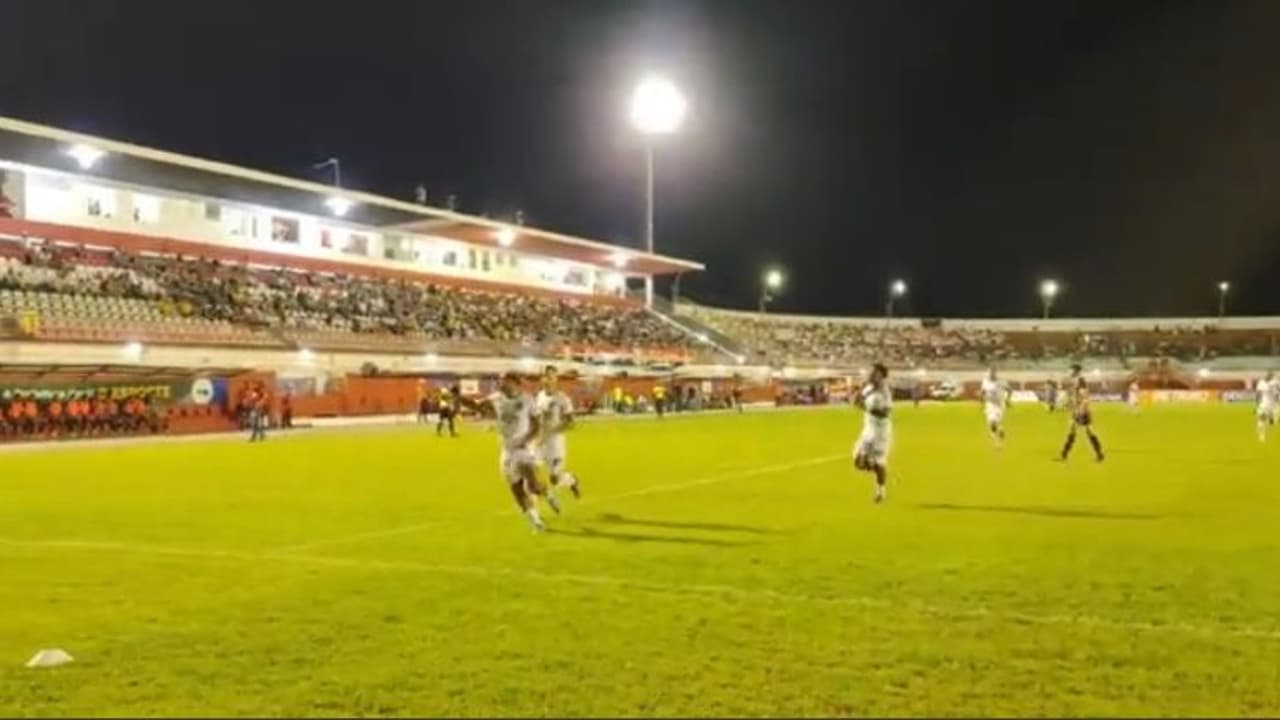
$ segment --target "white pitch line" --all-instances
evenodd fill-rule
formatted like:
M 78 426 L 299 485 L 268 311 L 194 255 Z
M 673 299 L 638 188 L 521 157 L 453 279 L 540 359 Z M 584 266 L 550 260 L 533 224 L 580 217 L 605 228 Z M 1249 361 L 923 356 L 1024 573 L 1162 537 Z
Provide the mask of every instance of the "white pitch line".
M 446 521 L 438 521 L 354 534 L 276 548 L 273 552 L 285 554 L 302 552 L 319 548 L 343 545 L 413 533 L 437 527 Z
M 0 545 L 33 549 L 64 549 L 128 553 L 200 559 L 235 560 L 257 563 L 268 562 L 361 570 L 399 571 L 474 577 L 485 579 L 515 578 L 528 581 L 614 587 L 676 598 L 719 596 L 761 601 L 869 608 L 900 608 L 947 618 L 981 618 L 1001 622 L 1047 625 L 1081 626 L 1128 632 L 1191 634 L 1212 637 L 1232 637 L 1280 641 L 1280 629 L 1247 626 L 1207 625 L 1119 620 L 1091 615 L 1039 614 L 991 609 L 983 606 L 963 606 L 908 602 L 868 596 L 822 596 L 716 584 L 665 584 L 605 575 L 542 572 L 502 567 L 448 565 L 417 562 L 268 553 L 245 553 L 229 551 L 190 549 L 83 540 L 20 540 L 0 538 Z
M 789 471 L 829 463 L 849 456 L 841 454 L 722 473 L 688 481 L 652 486 L 615 495 L 597 498 L 589 497 L 574 505 L 591 505 L 657 494 L 676 492 L 718 483 Z M 319 540 L 277 548 L 272 552 L 281 553 L 297 553 L 325 547 L 344 545 L 414 533 L 446 524 L 450 521 L 434 521 Z M 493 517 L 510 517 L 512 510 L 505 510 L 493 513 Z

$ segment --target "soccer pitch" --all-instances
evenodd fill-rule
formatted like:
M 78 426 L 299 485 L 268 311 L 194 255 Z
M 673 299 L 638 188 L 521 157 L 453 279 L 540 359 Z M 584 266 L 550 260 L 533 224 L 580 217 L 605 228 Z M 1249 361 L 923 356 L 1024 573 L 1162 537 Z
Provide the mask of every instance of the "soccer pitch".
M 452 442 L 423 429 L 277 434 L 259 446 L 225 440 L 13 453 L 0 455 L 0 715 L 660 715 L 1179 714 L 1274 715 L 1280 711 L 1280 442 L 1257 443 L 1249 406 L 1153 407 L 1134 415 L 1119 406 L 1099 406 L 1096 425 L 1110 458 L 1097 465 L 1083 441 L 1068 464 L 1055 463 L 1067 418 L 1038 406 L 1014 406 L 1005 449 L 992 449 L 977 404 L 897 408 L 888 503 L 873 505 L 871 478 L 852 469 L 848 451 L 862 420 L 852 408 L 583 423 L 570 437 L 570 461 L 586 491 L 541 537 L 532 535 L 497 473 L 496 437 L 474 424 Z M 77 662 L 49 671 L 22 667 L 37 648 L 64 647 Z

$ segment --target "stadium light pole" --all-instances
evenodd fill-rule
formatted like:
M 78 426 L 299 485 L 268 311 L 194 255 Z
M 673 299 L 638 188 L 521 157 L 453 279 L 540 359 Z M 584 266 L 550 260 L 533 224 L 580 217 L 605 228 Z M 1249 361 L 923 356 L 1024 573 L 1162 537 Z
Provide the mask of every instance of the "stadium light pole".
M 630 104 L 630 118 L 634 128 L 645 137 L 646 193 L 645 235 L 646 251 L 651 255 L 654 251 L 654 152 L 656 137 L 675 133 L 683 122 L 687 109 L 687 103 L 682 93 L 671 81 L 657 76 L 648 76 L 640 81 L 632 93 Z M 645 301 L 647 307 L 651 307 L 653 299 L 653 280 L 651 275 L 645 275 Z
M 759 299 L 759 313 L 764 314 L 767 310 L 767 306 L 781 289 L 785 283 L 785 276 L 781 270 L 775 268 L 766 271 L 762 279 L 762 287 Z
M 1055 280 L 1049 279 L 1041 281 L 1040 288 L 1040 296 L 1042 301 L 1043 319 L 1049 319 L 1052 306 L 1060 290 L 1059 284 Z
M 896 279 L 890 284 L 888 297 L 886 305 L 886 318 L 892 318 L 894 313 L 894 308 L 896 300 L 904 296 L 907 292 L 908 288 L 906 282 L 901 279 Z
M 1217 284 L 1218 294 L 1218 318 L 1220 322 L 1225 318 L 1226 298 L 1231 286 L 1228 281 L 1222 281 Z

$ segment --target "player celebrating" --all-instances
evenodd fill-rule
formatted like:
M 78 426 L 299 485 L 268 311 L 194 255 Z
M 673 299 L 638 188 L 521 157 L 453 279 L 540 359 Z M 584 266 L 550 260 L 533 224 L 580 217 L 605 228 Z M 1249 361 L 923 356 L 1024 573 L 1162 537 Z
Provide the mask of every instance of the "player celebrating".
M 887 383 L 888 371 L 884 364 L 876 363 L 873 367 L 868 383 L 862 390 L 857 401 L 864 410 L 864 424 L 862 432 L 854 448 L 854 464 L 857 469 L 874 473 L 876 483 L 875 502 L 880 503 L 885 499 L 885 489 L 887 477 L 887 463 L 892 437 L 892 427 L 890 417 L 892 406 L 892 397 Z
M 551 488 L 548 495 L 557 488 L 564 486 L 569 488 L 575 498 L 581 497 L 578 479 L 566 469 L 566 441 L 565 432 L 574 426 L 574 410 L 570 398 L 558 388 L 558 377 L 556 368 L 549 364 L 544 370 L 542 381 L 543 386 L 536 398 L 536 407 L 540 419 L 541 431 L 540 455 L 548 470 Z
M 988 429 L 994 443 L 997 448 L 1001 447 L 1005 436 L 1003 424 L 1003 418 L 1010 391 L 1006 384 L 998 379 L 996 370 L 993 366 L 989 371 L 988 377 L 983 379 L 981 385 L 981 395 L 984 406 L 985 416 Z
M 1066 461 L 1074 444 L 1078 428 L 1083 428 L 1088 437 L 1098 462 L 1102 462 L 1105 458 L 1100 440 L 1093 431 L 1091 423 L 1091 411 L 1089 393 L 1087 383 L 1082 374 L 1081 364 L 1072 364 L 1069 378 L 1066 384 L 1067 398 L 1071 413 L 1071 423 L 1065 443 L 1062 449 L 1060 459 Z
M 1274 371 L 1268 371 L 1265 377 L 1257 382 L 1256 386 L 1257 396 L 1257 431 L 1259 442 L 1265 442 L 1268 428 L 1275 424 L 1280 406 L 1280 381 L 1274 377 Z
M 533 401 L 520 388 L 520 378 L 514 373 L 507 373 L 501 377 L 500 390 L 491 397 L 501 442 L 500 467 L 518 506 L 537 533 L 546 529 L 538 511 L 536 497 L 542 495 L 555 512 L 559 512 L 559 505 L 538 482 L 536 474 L 536 458 L 530 446 L 539 433 L 541 424 Z

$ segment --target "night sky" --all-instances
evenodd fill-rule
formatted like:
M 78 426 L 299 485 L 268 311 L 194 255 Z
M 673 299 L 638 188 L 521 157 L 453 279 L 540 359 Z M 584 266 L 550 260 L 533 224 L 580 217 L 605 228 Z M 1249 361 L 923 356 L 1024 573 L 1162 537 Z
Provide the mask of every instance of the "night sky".
M 309 164 L 337 154 L 342 160 L 345 185 L 408 199 L 420 180 L 436 204 L 456 193 L 460 210 L 502 217 L 521 207 L 531 224 L 639 246 L 642 226 L 642 149 L 626 122 L 626 93 L 647 69 L 673 78 L 691 99 L 689 122 L 658 149 L 658 250 L 706 262 L 708 272 L 684 279 L 682 291 L 708 302 L 751 308 L 765 266 L 782 265 L 790 278 L 778 310 L 831 313 L 879 313 L 888 280 L 901 275 L 912 287 L 903 311 L 926 315 L 1022 315 L 1036 312 L 1038 278 L 1051 275 L 1063 282 L 1062 315 L 1213 314 L 1218 279 L 1232 280 L 1232 311 L 1280 312 L 1280 2 L 855 0 L 706 2 L 516 1 L 425 2 L 8 0 L 0 5 L 0 113 L 301 177 L 323 178 Z

